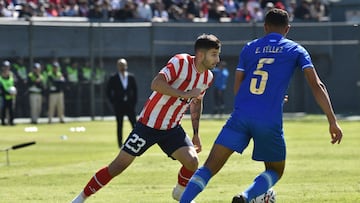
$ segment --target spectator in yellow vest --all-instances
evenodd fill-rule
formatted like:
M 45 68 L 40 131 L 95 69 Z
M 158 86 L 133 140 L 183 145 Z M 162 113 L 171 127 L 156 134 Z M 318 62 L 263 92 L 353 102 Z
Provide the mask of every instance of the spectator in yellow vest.
M 70 59 L 69 60 L 65 67 L 65 78 L 67 82 L 75 84 L 79 82 L 79 66 L 77 61 L 75 61 L 71 62 Z
M 91 81 L 92 77 L 92 71 L 90 66 L 89 61 L 86 61 L 84 65 L 81 68 L 81 81 L 85 83 L 89 83 Z
M 33 69 L 28 75 L 28 86 L 30 105 L 30 111 L 31 123 L 33 124 L 37 124 L 39 118 L 41 113 L 42 107 L 42 101 L 44 89 L 44 78 L 41 72 L 41 64 L 39 63 L 35 63 L 33 67 Z
M 65 70 L 65 74 L 66 86 L 65 91 L 64 93 L 66 98 L 68 98 L 65 103 L 65 106 L 71 107 L 66 109 L 65 114 L 69 116 L 80 116 L 80 109 L 81 105 L 80 102 L 82 98 L 80 93 L 79 78 L 80 73 L 80 69 L 78 61 L 74 60 L 69 59 L 71 58 L 66 58 L 66 60 L 64 60 Z
M 14 74 L 16 77 L 16 81 L 18 84 L 23 83 L 25 85 L 27 82 L 27 68 L 24 63 L 24 59 L 22 58 L 17 58 L 15 62 L 12 65 L 14 73 Z
M 12 72 L 14 73 L 14 77 L 15 85 L 17 89 L 17 98 L 22 98 L 20 99 L 16 99 L 15 106 L 15 116 L 20 117 L 26 117 L 29 115 L 28 102 L 28 98 L 27 100 L 28 95 L 27 88 L 27 76 L 28 72 L 27 67 L 24 62 L 24 59 L 21 57 L 17 57 L 19 58 L 16 58 L 15 62 L 11 64 L 12 66 Z
M 98 68 L 98 66 L 95 70 L 94 83 L 98 85 L 100 85 L 104 83 L 106 74 L 105 70 L 102 68 Z
M 1 124 L 4 125 L 14 125 L 14 101 L 16 94 L 16 89 L 14 85 L 14 78 L 12 72 L 10 71 L 10 67 L 11 65 L 9 61 L 4 61 L 2 65 L 1 73 L 0 78 L 0 88 L 2 93 L 2 97 L 3 103 L 1 109 Z M 5 118 L 8 113 L 8 123 L 5 122 Z
M 49 96 L 48 117 L 48 123 L 52 123 L 52 118 L 54 117 L 55 111 L 56 110 L 57 115 L 60 119 L 60 123 L 64 123 L 64 95 L 63 91 L 65 82 L 65 79 L 61 71 L 61 69 L 59 63 L 55 62 L 54 62 L 52 66 L 52 70 L 48 73 L 48 86 Z

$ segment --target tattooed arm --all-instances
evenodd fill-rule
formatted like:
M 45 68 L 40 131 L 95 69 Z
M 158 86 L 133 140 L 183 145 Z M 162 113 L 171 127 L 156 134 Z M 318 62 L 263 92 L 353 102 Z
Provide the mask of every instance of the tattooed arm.
M 190 105 L 190 109 L 192 125 L 193 129 L 193 137 L 192 141 L 194 145 L 197 152 L 199 153 L 202 149 L 201 142 L 199 134 L 199 124 L 200 118 L 202 113 L 203 103 L 202 99 L 193 99 Z

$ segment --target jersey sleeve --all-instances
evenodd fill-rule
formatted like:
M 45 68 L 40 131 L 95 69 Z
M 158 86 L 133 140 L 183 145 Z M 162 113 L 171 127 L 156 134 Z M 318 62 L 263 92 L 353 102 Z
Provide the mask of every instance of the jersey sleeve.
M 245 62 L 246 49 L 248 45 L 248 43 L 242 50 L 239 56 L 239 62 L 236 68 L 236 71 L 240 71 L 245 72 L 246 67 Z
M 307 50 L 303 47 L 300 45 L 298 45 L 298 50 L 299 54 L 298 61 L 298 65 L 303 71 L 306 68 L 313 68 L 314 66 L 312 62 L 311 57 Z
M 179 71 L 180 67 L 180 61 L 178 57 L 174 56 L 168 62 L 166 66 L 161 69 L 159 73 L 164 75 L 168 83 L 169 82 L 174 81 L 178 76 Z

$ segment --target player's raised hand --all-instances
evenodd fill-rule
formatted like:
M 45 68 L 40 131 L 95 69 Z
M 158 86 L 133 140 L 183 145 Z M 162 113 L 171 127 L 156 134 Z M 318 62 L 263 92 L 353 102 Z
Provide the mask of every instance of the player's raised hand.
M 336 143 L 340 144 L 343 135 L 342 130 L 336 121 L 335 123 L 330 125 L 329 129 L 331 137 L 331 143 L 334 144 Z

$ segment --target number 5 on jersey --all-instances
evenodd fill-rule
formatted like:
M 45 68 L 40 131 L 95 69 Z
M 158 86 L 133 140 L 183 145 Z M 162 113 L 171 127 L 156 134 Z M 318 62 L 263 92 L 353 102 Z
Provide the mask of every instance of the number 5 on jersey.
M 273 63 L 275 59 L 273 58 L 260 58 L 258 64 L 257 63 L 257 68 L 253 73 L 254 75 L 259 76 L 261 77 L 259 78 L 255 77 L 251 79 L 250 88 L 250 92 L 254 94 L 259 95 L 263 94 L 265 90 L 267 81 L 268 79 L 268 72 L 261 70 L 263 68 L 264 64 L 271 64 Z M 260 79 L 260 84 L 259 82 Z

